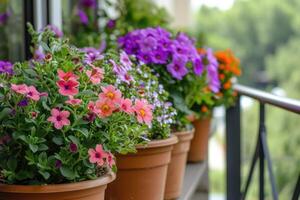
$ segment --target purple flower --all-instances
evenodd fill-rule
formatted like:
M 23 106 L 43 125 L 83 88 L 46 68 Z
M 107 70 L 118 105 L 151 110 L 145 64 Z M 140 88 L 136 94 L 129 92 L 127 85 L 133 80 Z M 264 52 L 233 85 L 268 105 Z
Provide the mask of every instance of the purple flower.
M 207 71 L 207 75 L 209 86 L 212 91 L 216 93 L 219 92 L 220 86 L 220 81 L 218 77 L 218 64 L 217 60 L 214 55 L 212 49 L 208 48 L 206 51 L 206 54 L 202 55 L 202 61 Z
M 186 63 L 184 59 L 178 57 L 174 57 L 172 63 L 168 64 L 167 67 L 167 71 L 175 78 L 179 80 L 181 80 L 188 72 L 188 70 L 185 65 L 186 65 Z
M 2 25 L 6 23 L 10 15 L 10 13 L 8 12 L 3 12 L 5 13 L 0 13 L 0 25 Z
M 47 28 L 54 32 L 55 36 L 59 38 L 63 37 L 63 33 L 57 26 L 50 24 L 52 25 L 47 25 L 46 28 Z
M 200 76 L 203 72 L 204 68 L 203 67 L 202 61 L 200 57 L 195 58 L 193 61 L 192 60 L 194 67 L 194 73 L 198 76 Z
M 95 48 L 91 47 L 87 47 L 82 49 L 81 49 L 84 53 L 85 51 L 85 57 L 84 62 L 87 64 L 91 64 L 95 61 L 102 60 L 103 58 L 103 56 L 99 50 Z
M 5 73 L 10 74 L 8 75 L 13 75 L 14 71 L 13 73 L 13 64 L 11 62 L 7 61 L 0 61 L 0 74 Z
M 62 167 L 62 163 L 61 160 L 56 160 L 55 163 L 55 168 L 59 169 L 60 168 Z
M 130 70 L 132 65 L 132 63 L 129 57 L 126 52 L 122 51 L 120 54 L 120 63 L 124 66 L 126 70 Z
M 106 25 L 108 29 L 114 29 L 116 25 L 116 20 L 114 20 L 110 19 L 107 23 L 107 25 Z
M 84 11 L 80 9 L 77 10 L 77 16 L 78 14 L 81 23 L 85 25 L 88 25 L 89 20 L 88 17 Z
M 34 60 L 40 62 L 44 60 L 45 59 L 45 55 L 41 50 L 37 49 L 34 51 L 34 55 L 33 56 Z
M 69 148 L 72 153 L 76 153 L 78 150 L 78 146 L 74 143 L 70 143 Z
M 25 99 L 22 99 L 17 105 L 20 107 L 26 107 L 28 105 L 28 101 L 25 97 Z
M 81 7 L 90 8 L 96 8 L 97 2 L 96 4 L 96 0 L 80 0 L 79 4 Z
M 167 70 L 175 79 L 180 79 L 187 74 L 189 70 L 186 66 L 187 63 L 192 63 L 194 69 L 194 73 L 197 75 L 201 74 L 203 70 L 201 63 L 201 58 L 200 58 L 194 45 L 194 41 L 187 36 L 186 34 L 182 33 L 178 34 L 175 39 L 171 39 L 171 33 L 159 27 L 154 28 L 137 29 L 131 32 L 122 37 L 118 38 L 118 44 L 127 54 L 136 56 L 140 62 L 147 64 L 160 64 L 167 65 Z M 177 61 L 179 59 L 174 57 L 180 57 L 181 61 Z

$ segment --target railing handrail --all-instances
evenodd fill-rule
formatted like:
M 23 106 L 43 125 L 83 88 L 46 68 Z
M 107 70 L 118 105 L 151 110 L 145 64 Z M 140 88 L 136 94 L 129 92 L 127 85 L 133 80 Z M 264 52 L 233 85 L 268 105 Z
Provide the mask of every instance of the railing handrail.
M 255 89 L 245 86 L 237 84 L 235 85 L 234 86 L 234 90 L 238 92 L 240 94 L 238 95 L 247 96 L 253 98 L 263 103 L 270 104 L 277 107 L 290 111 L 295 113 L 300 114 L 300 101 L 294 99 L 278 96 L 270 93 Z

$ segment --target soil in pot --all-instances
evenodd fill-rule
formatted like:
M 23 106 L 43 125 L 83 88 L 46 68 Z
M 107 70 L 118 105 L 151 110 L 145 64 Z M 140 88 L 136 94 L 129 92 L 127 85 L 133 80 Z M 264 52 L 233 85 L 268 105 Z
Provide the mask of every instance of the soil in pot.
M 0 200 L 104 200 L 105 192 L 108 183 L 112 182 L 115 178 L 115 174 L 109 174 L 95 180 L 84 181 L 76 183 L 65 184 L 49 185 L 38 186 L 22 185 L 12 185 L 0 184 Z
M 177 136 L 171 136 L 170 138 L 162 140 L 151 141 L 147 145 L 137 146 L 137 153 L 133 154 L 121 155 L 116 155 L 117 161 L 117 166 L 118 170 L 116 179 L 113 183 L 108 186 L 105 199 L 108 200 L 163 200 L 166 180 L 167 174 L 167 170 L 171 157 L 171 152 L 174 144 L 177 143 Z
M 188 152 L 190 147 L 190 143 L 193 137 L 194 132 L 194 128 L 193 130 L 184 131 L 180 132 L 172 133 L 177 136 L 178 140 L 178 143 L 174 145 L 172 152 L 171 159 L 171 161 L 168 167 L 167 178 L 165 192 L 165 199 L 175 199 L 179 197 L 181 193 L 181 190 L 184 176 Z
M 210 131 L 210 128 L 211 118 L 202 118 L 204 119 L 200 119 L 193 121 L 193 126 L 194 124 L 195 130 L 194 137 L 191 142 L 190 150 L 188 154 L 188 162 L 200 162 L 205 160 L 207 156 L 208 148 L 208 143 Z

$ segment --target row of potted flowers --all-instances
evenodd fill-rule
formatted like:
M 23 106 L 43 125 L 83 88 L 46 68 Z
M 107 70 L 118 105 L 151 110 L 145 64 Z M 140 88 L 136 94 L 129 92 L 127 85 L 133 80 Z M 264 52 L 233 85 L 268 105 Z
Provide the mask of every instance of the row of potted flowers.
M 184 32 L 174 35 L 160 27 L 141 29 L 132 31 L 118 39 L 119 50 L 110 49 L 104 53 L 92 47 L 78 48 L 70 44 L 67 39 L 62 39 L 54 27 L 49 25 L 43 32 L 36 32 L 30 27 L 33 40 L 34 57 L 29 61 L 12 64 L 7 61 L 0 61 L 0 122 L 0 199 L 82 199 L 131 199 L 173 199 L 180 196 L 186 161 L 196 162 L 204 160 L 206 155 L 211 114 L 213 107 L 224 104 L 229 105 L 234 99 L 235 94 L 231 87 L 234 77 L 240 75 L 239 62 L 229 50 L 214 53 L 208 48 L 196 49 L 193 41 Z M 195 134 L 191 121 L 196 129 Z M 108 187 L 105 195 L 105 188 L 108 183 Z

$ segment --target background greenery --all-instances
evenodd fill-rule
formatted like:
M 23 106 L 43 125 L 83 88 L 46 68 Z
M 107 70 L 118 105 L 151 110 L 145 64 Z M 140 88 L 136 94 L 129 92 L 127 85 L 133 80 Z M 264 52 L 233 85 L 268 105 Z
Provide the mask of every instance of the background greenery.
M 191 31 L 199 38 L 201 42 L 216 49 L 231 48 L 241 60 L 241 64 L 243 69 L 243 74 L 239 81 L 244 84 L 269 91 L 276 87 L 282 88 L 288 97 L 300 99 L 300 68 L 299 64 L 300 46 L 300 0 L 236 0 L 232 8 L 224 11 L 214 8 L 202 7 L 196 15 L 196 28 Z M 267 106 L 267 121 L 268 141 L 273 160 L 274 170 L 280 195 L 280 199 L 290 199 L 298 176 L 300 171 L 300 153 L 299 149 L 300 143 L 300 120 L 298 115 Z M 243 169 L 244 181 L 248 172 L 250 163 L 254 149 L 257 136 L 258 126 L 258 104 L 254 104 L 249 108 L 243 111 L 243 150 Z M 254 178 L 251 188 L 249 199 L 257 199 L 258 180 Z M 215 184 L 222 175 L 215 173 L 212 177 L 212 191 L 222 191 L 220 184 Z M 270 193 L 270 189 L 267 185 L 267 199 L 271 198 Z

